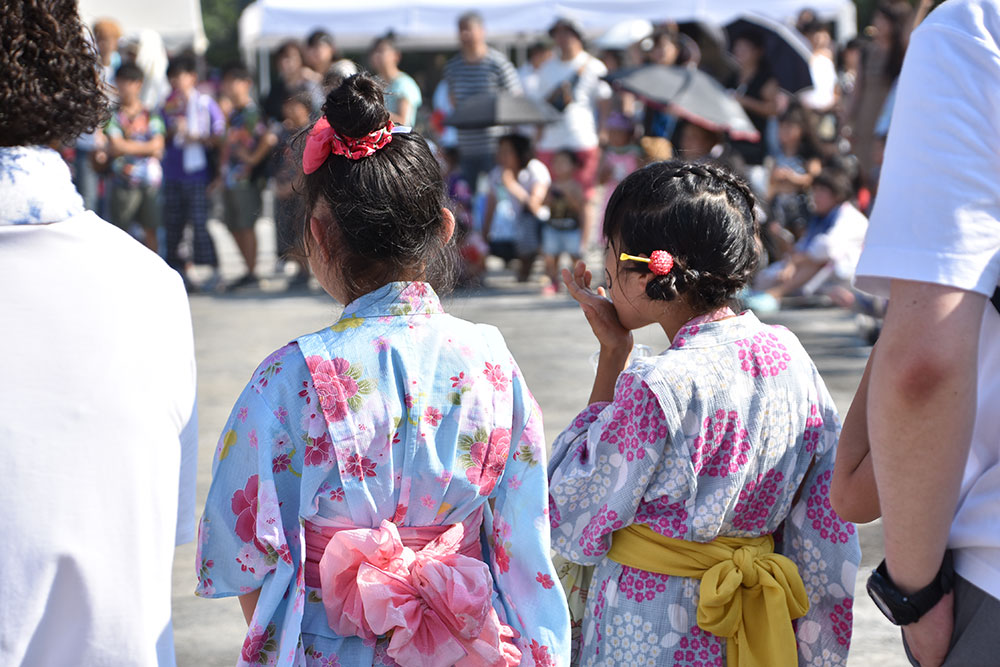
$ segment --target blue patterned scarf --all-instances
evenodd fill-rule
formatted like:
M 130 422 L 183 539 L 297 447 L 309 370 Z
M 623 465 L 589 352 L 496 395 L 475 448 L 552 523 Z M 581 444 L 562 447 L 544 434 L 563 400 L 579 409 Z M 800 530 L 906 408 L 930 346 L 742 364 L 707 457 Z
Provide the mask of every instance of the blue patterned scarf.
M 33 146 L 29 147 L 0 147 L 0 225 L 42 224 L 62 221 L 85 211 L 83 201 L 73 184 L 69 169 L 58 153 L 50 148 Z

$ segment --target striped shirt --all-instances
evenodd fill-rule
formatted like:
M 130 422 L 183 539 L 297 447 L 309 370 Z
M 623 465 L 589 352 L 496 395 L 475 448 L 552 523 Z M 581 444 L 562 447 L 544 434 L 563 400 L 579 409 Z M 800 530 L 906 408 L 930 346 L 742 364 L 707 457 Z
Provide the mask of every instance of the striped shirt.
M 466 98 L 478 94 L 505 91 L 518 95 L 522 94 L 521 84 L 515 68 L 503 54 L 491 47 L 480 61 L 473 62 L 466 61 L 460 52 L 445 64 L 443 75 L 456 105 Z M 458 144 L 462 155 L 487 155 L 495 152 L 497 138 L 505 131 L 500 126 L 482 129 L 458 130 Z

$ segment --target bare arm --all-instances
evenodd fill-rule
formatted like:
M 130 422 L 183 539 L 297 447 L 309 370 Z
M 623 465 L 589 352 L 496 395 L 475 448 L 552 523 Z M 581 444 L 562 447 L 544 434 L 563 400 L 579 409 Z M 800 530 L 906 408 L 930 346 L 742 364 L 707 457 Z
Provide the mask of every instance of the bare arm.
M 495 195 L 491 191 L 487 197 L 483 218 L 482 233 L 483 238 L 488 241 L 497 203 Z
M 109 147 L 112 156 L 129 155 L 141 157 L 160 157 L 164 148 L 164 139 L 163 135 L 157 135 L 153 137 L 148 141 L 140 141 L 128 140 L 120 136 L 114 136 L 108 135 Z
M 839 440 L 831 485 L 830 499 L 838 515 L 847 520 L 858 523 L 873 521 L 881 515 L 878 494 L 869 444 L 867 407 L 871 369 L 874 356 L 874 349 L 869 358 L 856 394 L 845 419 Z
M 868 417 L 868 429 L 883 518 L 885 551 L 889 572 L 894 583 L 903 591 L 915 591 L 927 585 L 935 577 L 943 557 L 969 451 L 975 415 L 978 343 L 987 297 L 960 289 L 926 283 L 896 280 L 892 281 L 890 305 L 882 335 L 872 363 Z
M 756 99 L 745 96 L 741 96 L 737 99 L 743 107 L 748 111 L 764 116 L 773 116 L 777 114 L 778 110 L 778 105 L 777 100 L 779 89 L 778 84 L 776 79 L 770 79 L 764 85 L 761 90 L 761 99 Z
M 239 597 L 240 604 L 246 621 L 249 627 L 252 620 L 253 616 L 259 597 L 261 591 L 258 589 L 240 596 Z
M 400 98 L 399 102 L 398 111 L 394 113 L 390 113 L 390 118 L 392 122 L 398 125 L 405 125 L 406 120 L 409 115 L 412 104 L 410 100 L 406 98 Z

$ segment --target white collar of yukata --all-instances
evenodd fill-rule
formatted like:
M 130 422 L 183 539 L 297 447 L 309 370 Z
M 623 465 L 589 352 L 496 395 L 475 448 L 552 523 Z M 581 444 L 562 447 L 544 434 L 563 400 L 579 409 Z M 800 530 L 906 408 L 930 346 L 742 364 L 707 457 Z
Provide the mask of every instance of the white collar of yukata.
M 709 347 L 731 343 L 751 337 L 764 326 L 751 310 L 746 310 L 733 317 L 692 325 L 687 325 L 679 330 L 672 341 L 671 349 L 684 348 L 698 348 Z
M 55 150 L 40 146 L 0 147 L 0 226 L 53 223 L 66 220 L 85 211 L 83 201 L 73 184 L 68 166 Z
M 389 283 L 354 300 L 345 307 L 340 322 L 346 319 L 386 316 L 400 316 L 422 314 L 437 314 L 444 313 L 439 297 L 431 286 L 425 282 L 408 282 L 403 281 Z

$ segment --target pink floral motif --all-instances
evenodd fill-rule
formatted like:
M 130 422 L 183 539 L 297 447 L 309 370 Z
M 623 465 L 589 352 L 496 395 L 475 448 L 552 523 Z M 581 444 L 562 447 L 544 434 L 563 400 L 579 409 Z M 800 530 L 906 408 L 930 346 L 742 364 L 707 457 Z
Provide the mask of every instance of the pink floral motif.
M 720 409 L 715 412 L 714 417 L 706 417 L 703 423 L 703 432 L 695 438 L 693 444 L 692 463 L 696 474 L 714 477 L 724 477 L 736 472 L 749 461 L 748 453 L 752 447 L 746 430 L 735 410 L 727 412 Z
M 638 602 L 653 601 L 657 594 L 665 592 L 669 576 L 624 566 L 619 583 L 619 591 L 625 594 L 626 598 Z
M 348 474 L 354 477 L 357 477 L 359 481 L 363 481 L 367 477 L 373 477 L 376 475 L 375 470 L 377 464 L 367 457 L 363 457 L 358 454 L 352 454 L 347 459 L 345 463 L 345 469 Z
M 856 529 L 853 523 L 843 522 L 833 509 L 829 497 L 829 487 L 832 471 L 828 470 L 817 478 L 816 482 L 810 487 L 807 505 L 807 521 L 811 522 L 813 529 L 818 532 L 821 539 L 827 540 L 834 544 L 846 544 L 855 533 Z
M 783 473 L 774 469 L 770 469 L 753 480 L 749 481 L 744 488 L 740 490 L 737 503 L 734 509 L 733 525 L 735 529 L 757 533 L 766 528 L 769 515 L 775 510 L 776 499 L 781 498 L 784 478 Z
M 553 657 L 548 653 L 549 649 L 547 646 L 539 644 L 538 641 L 533 639 L 530 646 L 531 651 L 536 667 L 555 667 L 555 663 Z
M 343 487 L 338 487 L 329 491 L 329 500 L 336 502 L 343 502 L 345 495 Z
M 688 532 L 687 520 L 689 515 L 682 501 L 671 503 L 667 496 L 662 496 L 651 502 L 641 501 L 638 506 L 634 523 L 643 523 L 649 525 L 656 532 L 667 537 L 682 538 Z
M 601 431 L 600 440 L 616 447 L 628 462 L 645 459 L 646 448 L 664 440 L 667 436 L 667 427 L 655 395 L 645 383 L 631 375 L 622 375 L 616 388 L 612 417 Z
M 449 379 L 452 381 L 452 388 L 457 388 L 463 386 L 467 383 L 464 372 L 460 372 L 457 376 L 453 376 Z
M 291 465 L 291 461 L 287 454 L 280 454 L 272 459 L 272 471 L 276 474 L 288 469 Z
M 430 494 L 426 494 L 421 497 L 421 502 L 424 507 L 429 508 L 433 508 L 435 503 L 431 495 Z
M 736 345 L 740 348 L 739 357 L 741 364 L 741 369 L 754 377 L 773 377 L 786 370 L 791 357 L 785 345 L 781 343 L 776 333 L 757 333 L 751 338 L 736 341 Z
M 327 464 L 331 459 L 331 454 L 332 442 L 329 433 L 323 433 L 320 437 L 308 439 L 304 456 L 304 464 L 308 466 L 322 466 Z
M 234 530 L 237 536 L 244 542 L 253 543 L 260 552 L 267 553 L 267 547 L 257 539 L 255 530 L 258 506 L 259 475 L 253 475 L 248 478 L 244 488 L 236 490 L 231 499 L 231 509 L 236 518 Z
M 678 646 L 673 655 L 675 667 L 723 667 L 724 663 L 722 652 L 724 639 L 715 636 L 702 630 L 695 624 L 685 636 L 681 637 Z
M 242 660 L 250 664 L 264 664 L 267 660 L 264 647 L 269 638 L 268 632 L 263 628 L 258 625 L 249 630 L 242 647 L 241 654 Z
M 539 571 L 536 575 L 536 581 L 541 584 L 542 587 L 547 590 L 553 588 L 554 584 L 553 580 L 549 574 L 544 574 Z
M 466 476 L 470 482 L 479 486 L 479 494 L 486 497 L 492 492 L 498 480 L 503 474 L 510 447 L 510 429 L 497 428 L 490 434 L 488 443 L 477 441 L 470 446 L 469 455 L 474 465 L 466 471 Z
M 610 579 L 605 579 L 602 583 L 597 595 L 593 611 L 594 616 L 597 621 L 603 620 L 603 616 L 606 608 L 606 590 Z M 601 629 L 602 623 L 599 622 L 595 624 L 597 628 L 597 642 L 598 646 L 597 653 L 600 652 L 599 645 L 600 647 L 602 636 Z
M 508 550 L 510 547 L 510 543 L 505 541 L 505 537 L 509 536 L 510 532 L 510 527 L 503 523 L 501 519 L 495 519 L 492 536 L 494 560 L 497 567 L 501 573 L 505 573 L 509 571 L 510 567 L 510 557 Z
M 329 421 L 334 422 L 343 420 L 348 414 L 348 400 L 358 394 L 359 388 L 356 379 L 347 373 L 352 369 L 350 364 L 346 359 L 338 358 L 327 360 L 319 356 L 310 356 L 306 360 L 323 411 Z
M 838 604 L 834 606 L 834 610 L 830 613 L 829 617 L 832 624 L 833 630 L 839 644 L 849 650 L 852 634 L 853 614 L 852 610 L 853 604 L 853 598 L 847 596 Z
M 561 514 L 554 500 L 551 495 L 549 495 L 548 504 L 550 523 L 550 528 L 553 530 L 557 528 L 561 525 Z
M 436 427 L 440 424 L 443 416 L 440 410 L 434 407 L 428 406 L 425 411 L 424 416 L 425 421 L 431 426 Z
M 283 407 L 279 406 L 273 413 L 278 420 L 280 424 L 285 424 L 288 414 L 287 410 Z
M 497 391 L 506 391 L 509 384 L 509 380 L 504 374 L 499 364 L 494 365 L 486 361 L 483 373 Z
M 608 505 L 604 504 L 583 529 L 578 543 L 583 549 L 584 556 L 597 556 L 602 554 L 608 549 L 603 538 L 607 535 L 624 526 L 624 522 L 619 519 L 616 511 L 608 509 Z
M 241 423 L 245 423 L 248 416 L 248 408 L 244 406 L 238 410 L 237 417 Z
M 803 437 L 803 441 L 806 452 L 811 453 L 815 452 L 819 444 L 821 438 L 824 422 L 822 417 L 819 412 L 819 406 L 815 405 L 810 405 L 810 415 L 805 422 L 805 429 Z

